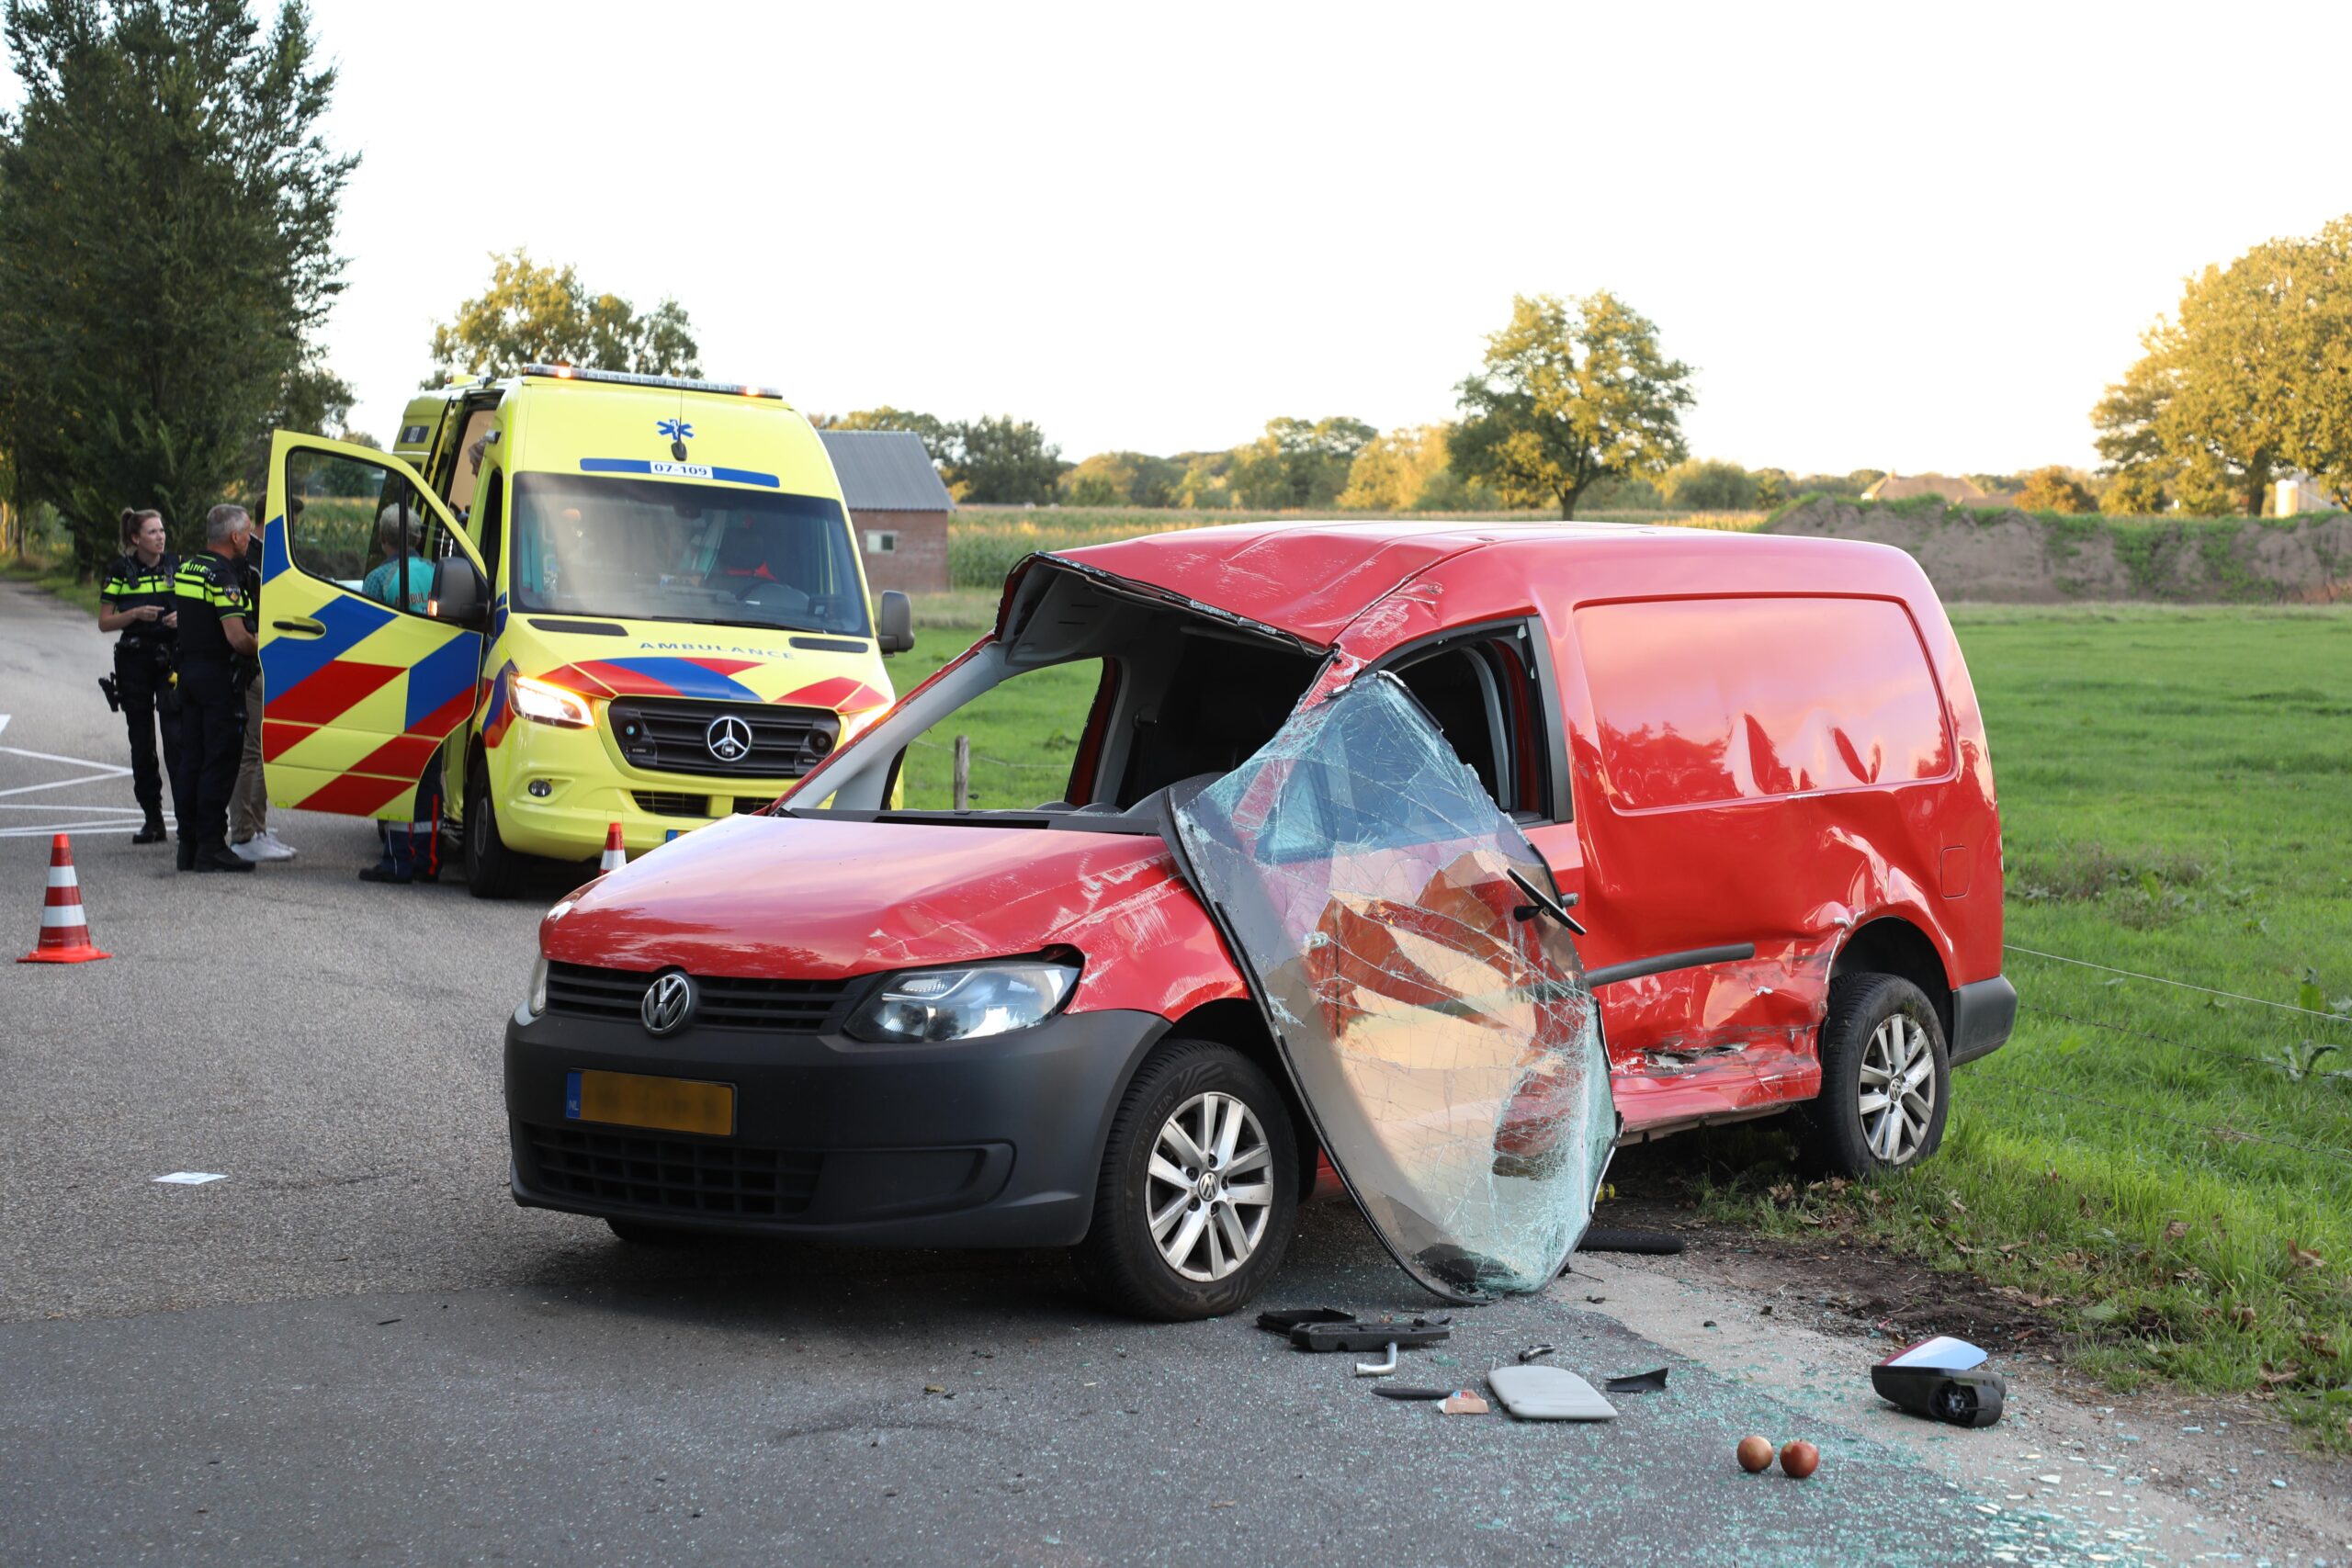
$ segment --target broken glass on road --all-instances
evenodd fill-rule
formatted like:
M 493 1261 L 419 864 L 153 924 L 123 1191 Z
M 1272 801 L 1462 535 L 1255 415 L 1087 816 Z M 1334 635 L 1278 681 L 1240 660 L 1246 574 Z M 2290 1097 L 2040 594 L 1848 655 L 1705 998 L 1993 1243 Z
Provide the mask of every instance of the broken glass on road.
M 1171 811 L 1180 859 L 1238 956 L 1329 1157 L 1385 1245 L 1419 1282 L 1443 1297 L 1467 1302 L 1502 1292 L 1535 1290 L 1555 1277 L 1585 1231 L 1617 1129 L 1597 1010 L 1544 863 L 1403 684 L 1379 673 L 1293 715 L 1262 750 Z

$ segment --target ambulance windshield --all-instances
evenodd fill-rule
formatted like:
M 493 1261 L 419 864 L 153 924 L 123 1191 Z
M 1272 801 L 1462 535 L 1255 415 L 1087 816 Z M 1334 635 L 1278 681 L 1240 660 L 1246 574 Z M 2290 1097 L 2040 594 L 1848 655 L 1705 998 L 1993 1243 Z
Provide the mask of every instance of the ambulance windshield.
M 524 473 L 514 478 L 510 604 L 514 610 L 602 617 L 720 624 L 855 636 L 870 635 L 867 605 L 842 509 L 830 498 L 618 477 Z

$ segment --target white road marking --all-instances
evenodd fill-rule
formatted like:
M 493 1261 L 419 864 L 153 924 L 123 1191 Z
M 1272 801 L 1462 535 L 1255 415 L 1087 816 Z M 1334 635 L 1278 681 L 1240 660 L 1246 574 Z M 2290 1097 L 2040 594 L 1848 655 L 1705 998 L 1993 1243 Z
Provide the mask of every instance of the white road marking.
M 0 827 L 0 839 L 49 836 L 61 832 L 98 834 L 135 832 L 143 824 L 145 813 L 138 807 L 80 802 L 10 803 L 0 799 L 0 811 L 47 813 L 54 819 L 32 825 Z M 67 779 L 0 789 L 0 798 L 45 792 L 78 785 L 108 784 L 130 775 L 130 766 L 0 745 L 0 754 L 94 770 Z M 11 716 L 0 713 L 0 730 L 5 728 Z M 168 810 L 163 814 L 168 823 L 174 819 Z
M 33 759 L 102 770 L 104 776 L 127 776 L 132 770 L 127 765 L 119 765 L 95 760 L 46 753 L 11 747 L 0 747 L 0 752 Z

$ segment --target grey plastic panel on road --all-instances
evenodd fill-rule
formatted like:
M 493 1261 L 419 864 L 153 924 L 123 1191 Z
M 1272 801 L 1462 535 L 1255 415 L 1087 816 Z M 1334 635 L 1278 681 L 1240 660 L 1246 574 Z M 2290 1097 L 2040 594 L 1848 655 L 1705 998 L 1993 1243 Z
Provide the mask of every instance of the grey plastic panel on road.
M 1597 1010 L 1570 935 L 1526 890 L 1553 888 L 1547 867 L 1398 680 L 1379 673 L 1295 715 L 1260 753 L 1172 812 L 1182 862 L 1238 953 L 1332 1164 L 1397 1260 L 1427 1289 L 1457 1302 L 1540 1288 L 1557 1275 L 1587 1227 L 1617 1129 Z

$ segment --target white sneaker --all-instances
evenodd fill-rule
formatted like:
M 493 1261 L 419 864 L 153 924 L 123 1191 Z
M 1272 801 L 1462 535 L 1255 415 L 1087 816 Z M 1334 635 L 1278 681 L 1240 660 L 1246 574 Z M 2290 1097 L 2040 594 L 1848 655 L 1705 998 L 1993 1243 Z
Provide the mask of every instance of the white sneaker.
M 295 858 L 297 852 L 276 837 L 273 831 L 266 829 L 243 843 L 231 845 L 232 851 L 243 858 L 254 863 L 284 861 Z
M 232 843 L 229 847 L 231 852 L 242 860 L 255 863 L 269 858 L 267 847 L 264 840 L 258 837 L 245 841 Z

